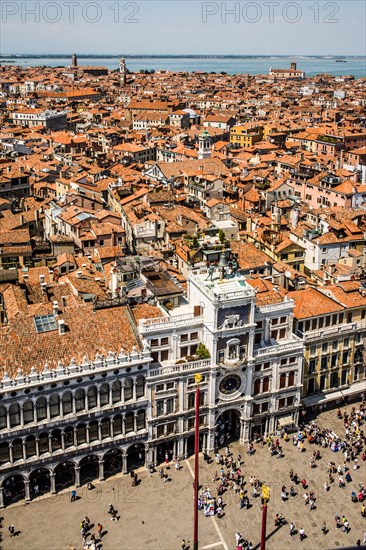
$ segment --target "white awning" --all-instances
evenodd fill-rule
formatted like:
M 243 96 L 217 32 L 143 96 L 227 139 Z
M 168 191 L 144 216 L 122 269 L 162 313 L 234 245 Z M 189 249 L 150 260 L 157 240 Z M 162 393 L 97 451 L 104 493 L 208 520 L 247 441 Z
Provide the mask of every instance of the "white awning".
M 292 425 L 294 422 L 292 415 L 289 415 L 285 416 L 278 418 L 278 421 L 279 427 L 284 427 L 290 425 Z

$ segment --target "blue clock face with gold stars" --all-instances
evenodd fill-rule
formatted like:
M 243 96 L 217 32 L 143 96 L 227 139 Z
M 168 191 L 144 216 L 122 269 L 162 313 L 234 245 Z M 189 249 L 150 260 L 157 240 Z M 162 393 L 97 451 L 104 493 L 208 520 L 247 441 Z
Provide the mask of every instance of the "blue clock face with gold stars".
M 241 385 L 241 379 L 238 375 L 234 374 L 231 374 L 227 376 L 220 382 L 219 388 L 220 392 L 224 394 L 231 394 L 239 390 L 239 389 Z

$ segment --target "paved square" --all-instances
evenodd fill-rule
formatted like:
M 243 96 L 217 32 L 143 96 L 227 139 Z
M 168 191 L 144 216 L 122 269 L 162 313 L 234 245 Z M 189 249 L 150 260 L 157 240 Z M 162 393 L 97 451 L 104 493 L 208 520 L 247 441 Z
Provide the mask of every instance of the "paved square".
M 20 503 L 3 510 L 3 549 L 52 550 L 69 550 L 70 546 L 81 550 L 80 521 L 87 515 L 95 525 L 100 521 L 107 532 L 102 540 L 102 549 L 107 550 L 179 550 L 183 537 L 192 549 L 193 517 L 193 458 L 182 462 L 182 468 L 178 473 L 171 462 L 169 472 L 172 480 L 165 484 L 157 473 L 151 474 L 145 470 L 140 471 L 141 484 L 137 488 L 132 487 L 130 477 L 120 475 L 101 483 L 96 483 L 94 490 L 88 491 L 86 487 L 78 489 L 79 500 L 70 504 L 70 491 L 51 497 L 41 497 L 27 505 Z M 232 493 L 224 493 L 225 513 L 222 518 L 204 517 L 203 512 L 199 512 L 199 549 L 231 550 L 235 548 L 235 535 L 237 531 L 252 542 L 254 548 L 259 548 L 261 516 L 260 500 L 253 498 L 248 476 L 255 475 L 271 487 L 271 499 L 268 506 L 267 538 L 267 549 L 283 549 L 290 543 L 292 548 L 315 549 L 343 547 L 354 545 L 366 529 L 366 520 L 361 517 L 361 503 L 351 503 L 351 492 L 358 489 L 359 483 L 366 483 L 366 464 L 359 459 L 360 467 L 356 472 L 351 468 L 352 481 L 343 489 L 338 487 L 338 475 L 328 494 L 323 491 L 323 484 L 327 477 L 326 464 L 332 459 L 337 465 L 343 463 L 343 456 L 328 449 L 321 449 L 322 458 L 312 470 L 309 463 L 313 450 L 318 448 L 305 443 L 306 452 L 300 453 L 290 441 L 283 444 L 285 457 L 280 459 L 271 456 L 266 446 L 257 444 L 254 456 L 247 456 L 245 448 L 236 444 L 231 445 L 235 456 L 240 452 L 244 461 L 242 468 L 246 478 L 252 508 L 239 510 L 239 496 Z M 305 478 L 317 497 L 315 511 L 304 505 L 303 490 L 294 498 L 282 503 L 280 493 L 282 484 L 290 487 L 289 471 L 291 467 L 301 479 Z M 212 493 L 216 494 L 216 485 L 213 481 L 213 473 L 220 468 L 213 462 L 208 465 L 200 458 L 200 482 L 203 487 L 210 487 Z M 336 409 L 320 415 L 318 424 L 322 427 L 330 427 L 343 438 L 344 429 L 341 421 L 336 418 Z M 351 531 L 347 534 L 335 528 L 334 515 L 346 516 L 350 523 Z M 298 535 L 289 538 L 289 522 L 294 521 L 297 529 L 304 527 L 307 538 L 301 543 Z M 118 523 L 111 522 L 107 511 L 109 502 L 113 504 L 121 516 Z M 274 515 L 281 512 L 288 522 L 280 528 L 274 528 Z M 18 537 L 10 539 L 8 527 L 11 523 L 22 532 Z M 325 520 L 330 531 L 324 536 L 320 528 Z

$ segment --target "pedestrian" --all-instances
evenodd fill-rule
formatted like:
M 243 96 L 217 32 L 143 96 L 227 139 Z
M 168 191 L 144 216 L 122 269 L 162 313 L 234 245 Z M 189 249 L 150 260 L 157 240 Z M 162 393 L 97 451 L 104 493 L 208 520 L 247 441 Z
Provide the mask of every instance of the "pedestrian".
M 176 460 L 175 467 L 175 468 L 178 472 L 180 469 L 180 461 L 178 460 Z
M 366 544 L 366 530 L 363 535 L 363 544 Z
M 290 531 L 289 535 L 292 537 L 295 533 L 295 525 L 292 521 L 290 524 Z
M 97 526 L 97 531 L 99 536 L 101 536 L 103 529 L 103 528 L 102 524 L 98 523 Z
M 310 499 L 309 501 L 310 511 L 314 510 L 315 508 L 315 501 L 314 499 Z
M 305 531 L 302 526 L 299 531 L 300 539 L 300 541 L 303 541 L 304 540 L 306 535 L 305 536 Z
M 323 526 L 322 526 L 321 530 L 324 536 L 328 532 L 326 522 L 323 522 Z
M 167 451 L 165 454 L 165 463 L 168 464 L 169 460 L 169 455 Z
M 186 550 L 187 548 L 185 541 L 185 539 L 183 539 L 182 542 L 181 546 L 181 550 Z
M 238 546 L 240 542 L 242 537 L 240 533 L 238 531 L 235 535 L 236 544 L 236 548 Z
M 70 502 L 76 501 L 76 494 L 77 496 L 76 490 L 72 490 L 71 493 L 71 498 Z
M 14 525 L 10 525 L 8 528 L 8 529 L 10 533 L 10 537 L 14 536 L 15 533 L 15 529 Z

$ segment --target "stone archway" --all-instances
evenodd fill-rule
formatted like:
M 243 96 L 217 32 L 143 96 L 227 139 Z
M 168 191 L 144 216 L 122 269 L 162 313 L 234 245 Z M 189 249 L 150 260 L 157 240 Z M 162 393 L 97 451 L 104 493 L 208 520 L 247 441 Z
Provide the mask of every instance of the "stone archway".
M 123 465 L 123 455 L 122 451 L 118 448 L 114 448 L 105 453 L 104 458 L 104 476 L 106 479 L 122 471 Z
M 241 433 L 241 422 L 240 424 L 241 412 L 236 409 L 228 409 L 219 414 L 216 421 L 215 438 L 215 446 L 220 447 L 224 446 L 232 442 L 240 439 Z
M 127 471 L 130 471 L 136 469 L 145 465 L 146 453 L 146 449 L 144 443 L 138 443 L 130 446 L 127 450 Z
M 71 486 L 75 484 L 75 464 L 72 462 L 65 462 L 57 465 L 54 470 L 55 476 L 55 487 L 56 491 L 60 491 Z
M 39 468 L 39 469 L 32 471 L 29 477 L 30 485 L 30 492 L 31 498 L 34 498 L 50 491 L 51 487 L 50 474 L 49 470 L 45 468 Z
M 17 502 L 25 498 L 25 481 L 22 475 L 16 474 L 18 475 L 9 476 L 4 480 L 2 485 L 3 489 L 4 501 L 4 506 Z
M 99 459 L 97 455 L 89 455 L 81 460 L 79 464 L 80 470 L 80 485 L 84 485 L 83 484 L 99 478 Z

